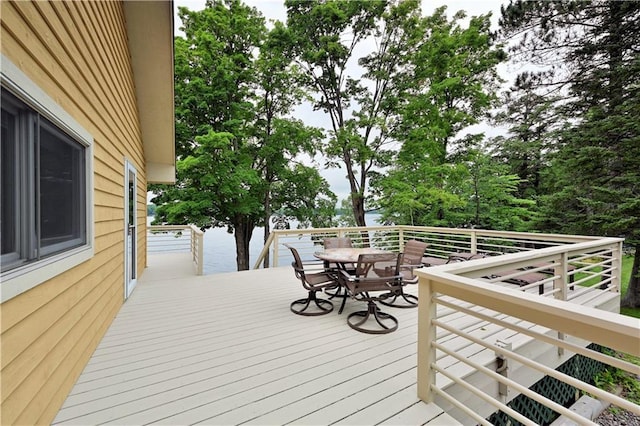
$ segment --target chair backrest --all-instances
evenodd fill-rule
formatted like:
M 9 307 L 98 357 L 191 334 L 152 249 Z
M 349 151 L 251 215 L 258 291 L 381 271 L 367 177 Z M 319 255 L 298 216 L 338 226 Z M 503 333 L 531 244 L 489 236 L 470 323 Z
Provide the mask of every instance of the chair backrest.
M 422 258 L 429 244 L 420 241 L 414 240 L 410 240 L 406 242 L 404 247 L 402 263 L 408 265 L 422 265 Z
M 381 276 L 374 272 L 376 263 L 384 263 L 388 264 L 391 260 L 396 262 L 396 267 L 401 263 L 401 255 L 394 253 L 372 253 L 370 254 L 360 254 L 356 268 L 356 277 L 362 278 L 365 277 L 377 277 Z
M 324 249 L 339 248 L 349 248 L 353 247 L 351 238 L 347 237 L 334 237 L 330 238 L 324 238 Z
M 292 267 L 294 268 L 296 277 L 299 279 L 304 280 L 304 266 L 300 256 L 298 252 L 294 247 L 290 245 L 285 243 L 284 246 L 288 248 L 291 252 L 293 256 L 294 260 L 292 263 Z
M 391 261 L 395 261 L 395 266 L 394 271 L 397 271 L 400 267 L 403 255 L 394 253 L 378 253 L 374 254 L 360 254 L 356 268 L 355 279 L 357 283 L 355 293 L 371 291 L 387 291 L 399 288 L 402 284 L 402 275 L 393 275 L 393 273 L 386 275 L 381 275 L 376 272 L 376 263 L 387 264 Z

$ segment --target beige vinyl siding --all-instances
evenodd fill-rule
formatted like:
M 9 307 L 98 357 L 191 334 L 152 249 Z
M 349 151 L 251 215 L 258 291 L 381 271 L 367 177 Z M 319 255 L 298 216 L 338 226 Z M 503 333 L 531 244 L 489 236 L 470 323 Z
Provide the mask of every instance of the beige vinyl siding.
M 0 424 L 45 424 L 51 422 L 122 303 L 124 291 L 124 158 L 131 160 L 138 172 L 137 192 L 138 208 L 138 274 L 145 268 L 146 188 L 143 151 L 121 2 L 11 2 L 1 1 L 2 53 L 93 136 L 94 198 L 94 258 L 1 304 L 2 406 Z

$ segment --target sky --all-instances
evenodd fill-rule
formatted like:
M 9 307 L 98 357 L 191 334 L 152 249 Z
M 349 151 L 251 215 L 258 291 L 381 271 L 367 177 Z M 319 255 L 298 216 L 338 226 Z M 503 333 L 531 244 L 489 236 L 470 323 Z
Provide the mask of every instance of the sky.
M 422 0 L 422 10 L 425 15 L 430 14 L 437 8 L 443 5 L 447 5 L 447 13 L 452 14 L 460 10 L 466 10 L 468 17 L 492 12 L 492 26 L 494 30 L 498 28 L 498 19 L 500 15 L 500 4 L 507 4 L 509 0 L 443 0 L 439 1 L 427 0 Z M 332 191 L 338 196 L 338 200 L 347 199 L 349 192 L 349 185 L 345 173 L 342 169 L 323 169 L 322 164 L 322 158 L 316 157 L 316 163 L 319 167 L 321 175 L 327 180 Z M 263 14 L 267 21 L 272 20 L 286 21 L 286 11 L 283 0 L 243 0 L 244 3 L 257 9 Z M 328 128 L 329 124 L 328 117 L 323 112 L 313 111 L 309 105 L 302 105 L 296 111 L 294 115 L 303 120 L 307 125 Z M 176 35 L 180 34 L 181 22 L 177 14 L 177 7 L 184 6 L 191 10 L 200 10 L 204 8 L 205 0 L 174 0 L 175 12 L 175 25 Z M 484 125 L 477 125 L 474 132 L 485 132 L 489 137 L 501 132 Z M 506 77 L 506 66 L 499 70 Z

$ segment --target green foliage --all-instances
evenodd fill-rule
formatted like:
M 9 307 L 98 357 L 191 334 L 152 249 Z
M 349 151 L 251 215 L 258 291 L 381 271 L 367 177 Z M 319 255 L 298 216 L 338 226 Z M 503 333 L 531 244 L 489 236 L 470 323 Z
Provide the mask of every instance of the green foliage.
M 251 8 L 236 0 L 209 0 L 204 10 L 195 12 L 179 8 L 186 38 L 176 38 L 175 47 L 176 66 L 175 72 L 177 163 L 177 185 L 173 187 L 156 186 L 152 188 L 158 195 L 153 201 L 158 204 L 157 221 L 169 223 L 193 223 L 204 229 L 214 226 L 223 226 L 235 234 L 238 270 L 249 268 L 249 244 L 255 226 L 262 224 L 268 234 L 270 216 L 274 210 L 281 210 L 303 222 L 312 218 L 317 222 L 332 216 L 335 199 L 326 182 L 314 168 L 300 164 L 296 159 L 303 152 L 313 157 L 322 134 L 320 130 L 305 126 L 301 121 L 287 118 L 292 108 L 305 97 L 299 86 L 300 75 L 291 63 L 291 35 L 281 23 L 276 23 L 272 31 L 267 31 L 263 18 L 255 8 Z
M 553 106 L 556 133 L 551 135 L 556 144 L 547 147 L 546 159 L 548 166 L 538 174 L 542 182 L 539 188 L 540 215 L 537 228 L 545 231 L 625 237 L 628 244 L 636 247 L 635 273 L 631 274 L 629 289 L 623 300 L 623 305 L 640 307 L 640 181 L 640 53 L 637 48 L 640 41 L 640 3 L 611 1 L 585 2 L 575 1 L 557 2 L 535 1 L 516 1 L 503 8 L 501 21 L 502 33 L 505 37 L 516 36 L 519 41 L 511 47 L 517 59 L 545 67 L 529 79 L 531 96 L 540 95 Z M 549 96 L 551 90 L 563 96 Z M 536 100 L 535 105 L 544 104 Z
M 554 135 L 553 131 L 558 124 L 552 106 L 557 97 L 553 95 L 544 96 L 536 92 L 539 82 L 539 78 L 529 72 L 524 72 L 516 77 L 513 87 L 502 96 L 502 106 L 493 119 L 496 124 L 508 125 L 508 135 L 494 138 L 491 142 L 493 154 L 502 162 L 507 165 L 511 173 L 517 175 L 520 179 L 516 193 L 519 198 L 534 200 L 544 191 L 541 175 L 548 165 L 549 152 L 553 152 Z
M 391 128 L 399 101 L 398 94 L 405 82 L 408 54 L 420 39 L 420 10 L 418 1 L 356 1 L 342 0 L 323 2 L 286 0 L 288 25 L 295 38 L 295 52 L 298 64 L 305 71 L 307 87 L 317 95 L 313 103 L 314 109 L 326 112 L 331 122 L 331 132 L 323 150 L 329 167 L 343 167 L 350 185 L 351 210 L 357 225 L 364 225 L 365 199 L 369 181 L 379 169 L 389 165 L 394 153 L 388 146 Z M 347 64 L 355 59 L 363 70 L 362 76 L 347 76 Z M 376 47 L 372 53 L 356 59 L 354 54 L 365 42 Z
M 614 367 L 608 367 L 594 378 L 596 386 L 608 392 L 619 394 L 625 399 L 636 404 L 640 404 L 640 382 L 635 375 Z M 604 350 L 607 355 L 616 357 L 633 364 L 640 365 L 640 358 L 635 357 L 627 354 L 614 352 L 610 350 Z
M 495 161 L 491 156 L 477 150 L 471 150 L 467 155 L 466 161 L 469 173 L 469 178 L 464 182 L 465 198 L 469 200 L 464 218 L 470 220 L 469 225 L 483 229 L 489 229 L 519 231 L 525 231 L 529 229 L 530 223 L 535 216 L 534 209 L 535 205 L 534 201 L 515 197 L 521 180 L 518 176 L 509 174 L 508 166 Z
M 472 17 L 466 28 L 460 23 L 466 16 L 460 11 L 449 21 L 446 16 L 446 8 L 441 7 L 431 16 L 422 18 L 419 26 L 416 47 L 409 55 L 410 71 L 401 82 L 398 100 L 397 118 L 392 134 L 401 144 L 395 163 L 386 175 L 375 179 L 375 195 L 384 220 L 400 223 L 436 226 L 476 226 L 483 223 L 493 226 L 506 226 L 505 217 L 492 216 L 497 212 L 487 210 L 492 202 L 503 201 L 494 197 L 500 191 L 512 192 L 509 176 L 500 179 L 498 170 L 489 171 L 492 162 L 477 163 L 482 157 L 479 153 L 474 157 L 468 155 L 469 149 L 477 144 L 481 136 L 471 136 L 455 139 L 462 130 L 478 122 L 496 101 L 495 92 L 499 80 L 495 66 L 506 58 L 499 46 L 494 46 L 491 38 L 489 16 Z M 522 214 L 518 211 L 510 211 L 507 215 L 517 218 Z M 491 187 L 492 194 L 482 192 Z

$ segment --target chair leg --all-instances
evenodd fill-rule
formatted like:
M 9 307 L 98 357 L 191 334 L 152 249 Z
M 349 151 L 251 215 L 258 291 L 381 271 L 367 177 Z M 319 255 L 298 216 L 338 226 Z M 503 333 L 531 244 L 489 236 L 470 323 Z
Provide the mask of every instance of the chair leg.
M 329 297 L 329 299 L 332 299 L 336 297 L 348 297 L 346 290 L 344 290 L 343 286 L 338 286 L 338 287 L 325 290 L 325 292 Z
M 325 293 L 329 295 L 331 297 L 327 298 L 330 300 L 336 297 L 342 298 L 342 300 L 340 308 L 338 312 L 340 314 L 342 313 L 346 304 L 346 301 L 349 296 L 348 292 L 346 288 L 342 286 L 340 286 L 336 289 L 335 289 L 333 293 L 329 293 L 329 291 L 325 290 Z
M 333 304 L 329 301 L 324 299 L 320 299 L 316 297 L 316 291 L 309 291 L 308 297 L 304 299 L 299 299 L 291 303 L 290 308 L 291 311 L 296 314 L 306 316 L 314 316 L 323 315 L 332 312 L 333 308 Z M 319 310 L 307 312 L 306 310 L 310 307 L 312 301 Z M 299 304 L 304 306 L 302 308 L 298 308 Z
M 381 300 L 380 303 L 387 306 L 401 308 L 414 308 L 418 306 L 418 297 L 411 294 L 407 294 L 401 289 L 400 293 L 395 295 L 389 300 Z M 398 297 L 405 301 L 398 301 Z
M 398 327 L 398 322 L 395 317 L 387 313 L 380 311 L 375 302 L 369 301 L 367 310 L 355 312 L 349 315 L 347 319 L 348 325 L 352 328 L 360 332 L 371 334 L 385 334 L 395 331 Z M 363 325 L 369 321 L 372 317 L 380 328 L 375 329 L 369 328 L 364 328 Z M 358 322 L 352 320 L 358 318 L 363 318 Z

